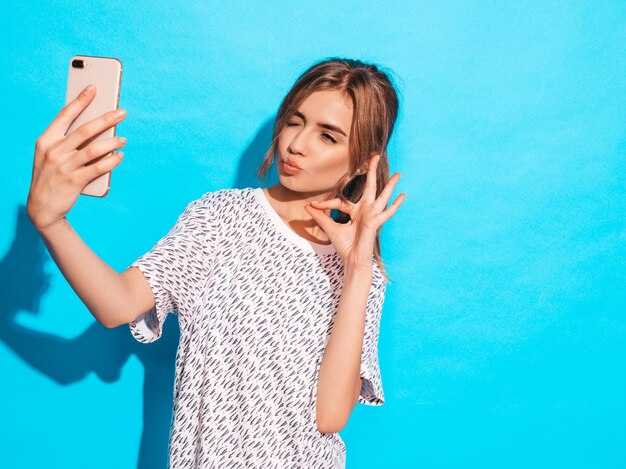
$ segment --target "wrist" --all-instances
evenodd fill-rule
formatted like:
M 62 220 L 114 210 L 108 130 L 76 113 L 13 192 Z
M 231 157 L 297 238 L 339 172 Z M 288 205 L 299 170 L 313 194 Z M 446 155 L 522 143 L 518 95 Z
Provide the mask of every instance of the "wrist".
M 35 224 L 33 223 L 36 229 L 42 237 L 47 237 L 60 229 L 63 229 L 67 224 L 67 220 L 64 216 L 63 218 L 50 224 L 44 226 Z
M 349 263 L 345 264 L 344 273 L 345 278 L 353 279 L 361 281 L 371 280 L 372 276 L 372 271 L 373 269 L 371 263 L 367 265 L 359 264 Z

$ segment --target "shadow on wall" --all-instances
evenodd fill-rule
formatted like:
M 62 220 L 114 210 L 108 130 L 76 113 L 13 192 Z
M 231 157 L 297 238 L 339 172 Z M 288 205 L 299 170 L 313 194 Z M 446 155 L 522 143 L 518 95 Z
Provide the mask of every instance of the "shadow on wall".
M 92 371 L 105 382 L 115 382 L 120 376 L 123 366 L 133 353 L 143 364 L 145 371 L 143 394 L 143 427 L 137 467 L 141 469 L 168 467 L 168 444 L 170 425 L 172 418 L 175 360 L 180 335 L 177 321 L 169 320 L 175 315 L 168 315 L 161 338 L 151 344 L 142 344 L 133 339 L 127 324 L 113 329 L 107 329 L 96 321 L 81 335 L 71 340 L 25 328 L 15 322 L 15 315 L 21 311 L 29 311 L 34 314 L 38 313 L 40 303 L 50 284 L 50 276 L 42 269 L 49 257 L 44 243 L 28 218 L 25 205 L 19 205 L 15 237 L 8 254 L 0 261 L 0 293 L 3 299 L 3 309 L 0 313 L 0 340 L 27 364 L 58 383 L 66 385 L 80 381 Z M 263 124 L 253 140 L 241 156 L 235 188 L 259 187 L 256 171 L 271 141 L 274 117 Z M 275 173 L 273 166 L 268 173 L 268 180 L 263 186 L 274 184 L 271 180 Z

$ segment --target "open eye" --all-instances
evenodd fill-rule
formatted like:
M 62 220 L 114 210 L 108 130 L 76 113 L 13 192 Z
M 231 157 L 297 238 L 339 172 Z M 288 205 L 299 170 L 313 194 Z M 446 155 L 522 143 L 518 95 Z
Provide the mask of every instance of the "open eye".
M 336 143 L 336 141 L 330 134 L 326 133 L 322 133 L 322 136 L 331 141 L 334 143 Z

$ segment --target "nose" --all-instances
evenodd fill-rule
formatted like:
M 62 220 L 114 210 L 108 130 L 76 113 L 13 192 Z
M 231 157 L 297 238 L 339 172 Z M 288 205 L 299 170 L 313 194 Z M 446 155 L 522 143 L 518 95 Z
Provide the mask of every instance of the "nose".
M 304 151 L 306 143 L 306 132 L 302 129 L 295 133 L 292 137 L 288 147 L 288 152 L 292 154 L 305 154 Z

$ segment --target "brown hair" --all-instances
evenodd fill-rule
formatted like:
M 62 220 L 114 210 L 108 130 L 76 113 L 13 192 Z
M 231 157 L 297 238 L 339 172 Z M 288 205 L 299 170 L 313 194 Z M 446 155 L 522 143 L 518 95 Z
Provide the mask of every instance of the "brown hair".
M 376 180 L 378 197 L 389 179 L 389 167 L 386 148 L 393 131 L 398 113 L 398 97 L 390 78 L 378 66 L 357 60 L 333 57 L 314 64 L 301 74 L 281 103 L 274 125 L 271 145 L 265 154 L 261 167 L 257 171 L 258 175 L 264 178 L 276 155 L 279 135 L 301 103 L 313 92 L 324 90 L 336 90 L 342 92 L 352 100 L 353 112 L 349 141 L 350 171 L 338 181 L 336 193 L 343 201 L 358 202 L 362 196 L 367 174 L 356 174 L 359 169 L 366 168 L 373 152 L 381 154 L 377 169 Z M 385 270 L 381 256 L 379 236 L 377 232 L 374 251 L 374 255 L 379 268 L 387 281 L 391 280 Z M 334 220 L 339 223 L 345 223 L 350 220 L 350 215 L 340 211 Z

